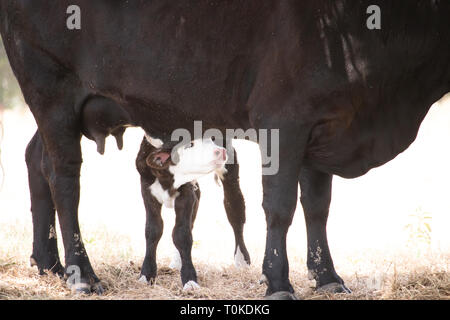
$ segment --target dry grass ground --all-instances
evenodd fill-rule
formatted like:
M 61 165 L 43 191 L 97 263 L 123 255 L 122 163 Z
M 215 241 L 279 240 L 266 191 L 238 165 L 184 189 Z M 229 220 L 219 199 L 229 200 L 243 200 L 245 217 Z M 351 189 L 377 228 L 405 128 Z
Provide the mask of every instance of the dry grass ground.
M 209 177 L 201 180 L 202 198 L 194 231 L 193 261 L 197 269 L 201 289 L 190 293 L 182 292 L 179 273 L 168 268 L 172 252 L 171 235 L 174 219 L 174 211 L 163 209 L 165 230 L 158 249 L 159 274 L 155 285 L 149 286 L 136 282 L 145 251 L 144 234 L 144 209 L 140 196 L 139 179 L 134 167 L 134 160 L 143 133 L 138 129 L 129 129 L 125 135 L 125 149 L 118 153 L 113 141 L 108 141 L 105 156 L 97 155 L 94 143 L 82 139 L 84 162 L 81 178 L 80 220 L 83 238 L 93 266 L 107 291 L 103 296 L 74 296 L 56 276 L 38 276 L 36 269 L 29 266 L 32 243 L 32 229 L 24 150 L 35 129 L 34 121 L 28 111 L 20 112 L 4 113 L 4 138 L 1 144 L 2 160 L 6 173 L 3 188 L 0 192 L 0 299 L 254 299 L 264 296 L 265 287 L 258 284 L 265 242 L 265 220 L 261 205 L 261 187 L 257 146 L 245 142 L 235 143 L 241 163 L 241 185 L 247 204 L 247 219 L 245 237 L 252 260 L 252 266 L 238 270 L 233 265 L 234 239 L 222 205 L 222 190 Z M 450 237 L 449 233 L 450 211 L 450 171 L 448 167 L 450 160 L 450 104 L 442 103 L 433 107 L 422 126 L 417 140 L 407 151 L 385 166 L 373 170 L 363 177 L 351 180 L 335 178 L 332 204 L 328 227 L 329 241 L 337 271 L 353 291 L 351 295 L 335 294 L 318 294 L 312 290 L 313 282 L 307 280 L 306 259 L 306 237 L 302 210 L 299 205 L 288 236 L 288 250 L 290 262 L 290 277 L 298 297 L 304 299 L 450 299 Z M 60 242 L 60 255 L 64 251 Z
M 161 259 L 156 283 L 152 287 L 135 281 L 139 275 L 139 269 L 134 262 L 112 261 L 93 265 L 107 290 L 103 296 L 73 295 L 59 278 L 55 276 L 38 276 L 36 271 L 24 264 L 1 261 L 0 299 L 104 299 L 109 300 L 126 299 L 215 299 L 234 300 L 257 299 L 263 297 L 265 288 L 258 284 L 260 272 L 260 267 L 251 267 L 244 270 L 237 270 L 231 266 L 226 266 L 222 268 L 215 268 L 203 263 L 196 263 L 200 283 L 202 288 L 193 292 L 184 292 L 181 287 L 178 273 L 168 268 L 168 259 Z M 447 271 L 436 271 L 435 268 L 424 267 L 413 269 L 408 268 L 402 273 L 391 272 L 383 274 L 381 279 L 374 279 L 367 275 L 344 275 L 343 277 L 349 287 L 353 290 L 352 294 L 336 294 L 318 293 L 313 290 L 312 282 L 308 281 L 304 273 L 296 271 L 291 272 L 291 279 L 298 298 L 309 300 L 327 299 L 336 300 L 372 300 L 376 299 L 423 300 L 450 299 L 450 280 Z M 380 287 L 371 287 L 371 283 L 382 280 Z M 405 261 L 411 262 L 407 257 Z

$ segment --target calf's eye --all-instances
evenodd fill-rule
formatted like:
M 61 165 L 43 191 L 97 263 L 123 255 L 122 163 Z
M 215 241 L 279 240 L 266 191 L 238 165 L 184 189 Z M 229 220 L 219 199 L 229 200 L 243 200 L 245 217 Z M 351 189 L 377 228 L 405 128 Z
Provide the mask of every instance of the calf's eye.
M 190 144 L 185 147 L 185 149 L 190 148 L 194 146 L 194 142 L 191 142 Z

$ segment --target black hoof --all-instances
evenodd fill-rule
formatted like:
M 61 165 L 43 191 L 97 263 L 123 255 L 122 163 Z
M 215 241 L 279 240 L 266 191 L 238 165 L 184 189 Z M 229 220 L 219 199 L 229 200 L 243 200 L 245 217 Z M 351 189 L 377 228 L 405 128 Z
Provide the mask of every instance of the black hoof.
M 57 261 L 53 263 L 47 262 L 49 263 L 39 264 L 33 256 L 31 256 L 30 259 L 30 265 L 31 267 L 35 266 L 38 268 L 39 274 L 40 275 L 47 275 L 47 272 L 49 272 L 60 277 L 64 277 L 64 269 L 60 263 L 61 262 Z
M 264 300 L 298 300 L 298 298 L 292 293 L 288 291 L 279 291 L 264 297 Z
M 67 282 L 67 285 L 70 290 L 75 294 L 85 294 L 89 295 L 93 293 L 97 294 L 98 295 L 102 295 L 105 291 L 103 287 L 100 282 L 96 282 L 92 285 L 85 283 L 81 282 L 73 284 L 71 284 Z
M 334 282 L 335 283 L 330 283 L 317 288 L 316 290 L 317 292 L 334 293 L 344 293 L 348 294 L 352 293 L 350 289 L 349 289 L 343 284 L 338 283 Z
M 53 274 L 59 276 L 57 277 L 63 278 L 64 276 L 64 267 L 58 262 L 47 271 L 49 271 Z
M 89 284 L 83 283 L 78 283 L 76 284 L 68 284 L 69 288 L 70 290 L 71 288 L 72 293 L 77 294 L 84 294 L 88 295 L 91 294 L 91 287 Z
M 104 295 L 102 294 L 106 291 L 105 290 L 101 284 L 100 282 L 96 282 L 91 288 L 91 292 L 96 293 L 98 295 Z

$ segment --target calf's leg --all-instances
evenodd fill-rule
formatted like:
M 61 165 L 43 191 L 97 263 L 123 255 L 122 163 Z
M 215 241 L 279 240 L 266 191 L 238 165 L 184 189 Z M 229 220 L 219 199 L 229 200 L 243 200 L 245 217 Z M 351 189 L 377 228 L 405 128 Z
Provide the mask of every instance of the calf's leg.
M 193 228 L 197 214 L 200 198 L 201 194 L 198 183 L 196 181 L 193 185 L 193 189 L 195 194 L 197 198 L 197 201 L 195 202 L 192 214 L 192 217 L 191 232 Z M 181 257 L 179 251 L 175 247 L 173 254 L 170 264 L 169 263 L 169 268 L 179 270 L 180 272 L 182 265 Z
M 198 288 L 196 272 L 192 262 L 191 253 L 193 240 L 192 235 L 193 220 L 198 203 L 198 199 L 192 184 L 188 183 L 179 188 L 179 195 L 175 200 L 175 206 L 176 220 L 172 235 L 173 241 L 181 257 L 181 279 L 183 287 L 186 290 Z
M 146 252 L 141 271 L 140 281 L 143 281 L 153 283 L 157 273 L 156 252 L 158 244 L 163 232 L 163 221 L 161 215 L 161 205 L 154 196 L 151 195 L 149 188 L 151 184 L 143 177 L 141 177 L 141 190 L 146 212 L 145 239 L 146 237 Z
M 233 230 L 235 238 L 235 248 L 234 252 L 235 260 L 235 266 L 240 267 L 245 266 L 250 264 L 250 257 L 244 241 L 243 231 L 245 222 L 245 202 L 239 184 L 239 165 L 237 161 L 237 156 L 234 148 L 226 151 L 234 153 L 234 163 L 226 164 L 227 173 L 224 176 L 223 182 L 224 198 L 224 205 L 227 216 Z
M 141 188 L 141 192 L 146 212 L 145 239 L 146 237 L 146 254 L 142 266 L 139 281 L 149 283 L 153 283 L 157 273 L 156 249 L 163 232 L 163 222 L 161 214 L 161 205 L 155 197 L 151 194 L 150 187 L 156 179 L 146 163 L 146 159 L 150 152 L 156 149 L 150 145 L 144 136 L 136 160 L 136 168 L 140 175 Z

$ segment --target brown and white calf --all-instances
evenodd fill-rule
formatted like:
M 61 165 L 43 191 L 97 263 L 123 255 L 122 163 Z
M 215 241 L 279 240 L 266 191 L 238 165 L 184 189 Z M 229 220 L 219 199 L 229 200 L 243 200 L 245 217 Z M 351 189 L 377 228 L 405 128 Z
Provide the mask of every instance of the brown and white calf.
M 175 209 L 176 220 L 172 235 L 175 246 L 177 250 L 175 257 L 171 264 L 172 268 L 180 269 L 182 283 L 184 291 L 199 288 L 196 272 L 191 259 L 192 239 L 192 230 L 198 207 L 200 196 L 200 190 L 196 179 L 214 172 L 221 179 L 226 172 L 225 165 L 227 158 L 227 149 L 217 145 L 210 139 L 198 139 L 181 146 L 175 142 L 163 143 L 158 139 L 152 139 L 147 134 L 142 143 L 136 162 L 137 168 L 141 176 L 142 194 L 146 210 L 146 253 L 141 272 L 140 281 L 152 283 L 156 276 L 156 248 L 163 231 L 163 221 L 161 215 L 161 205 Z

